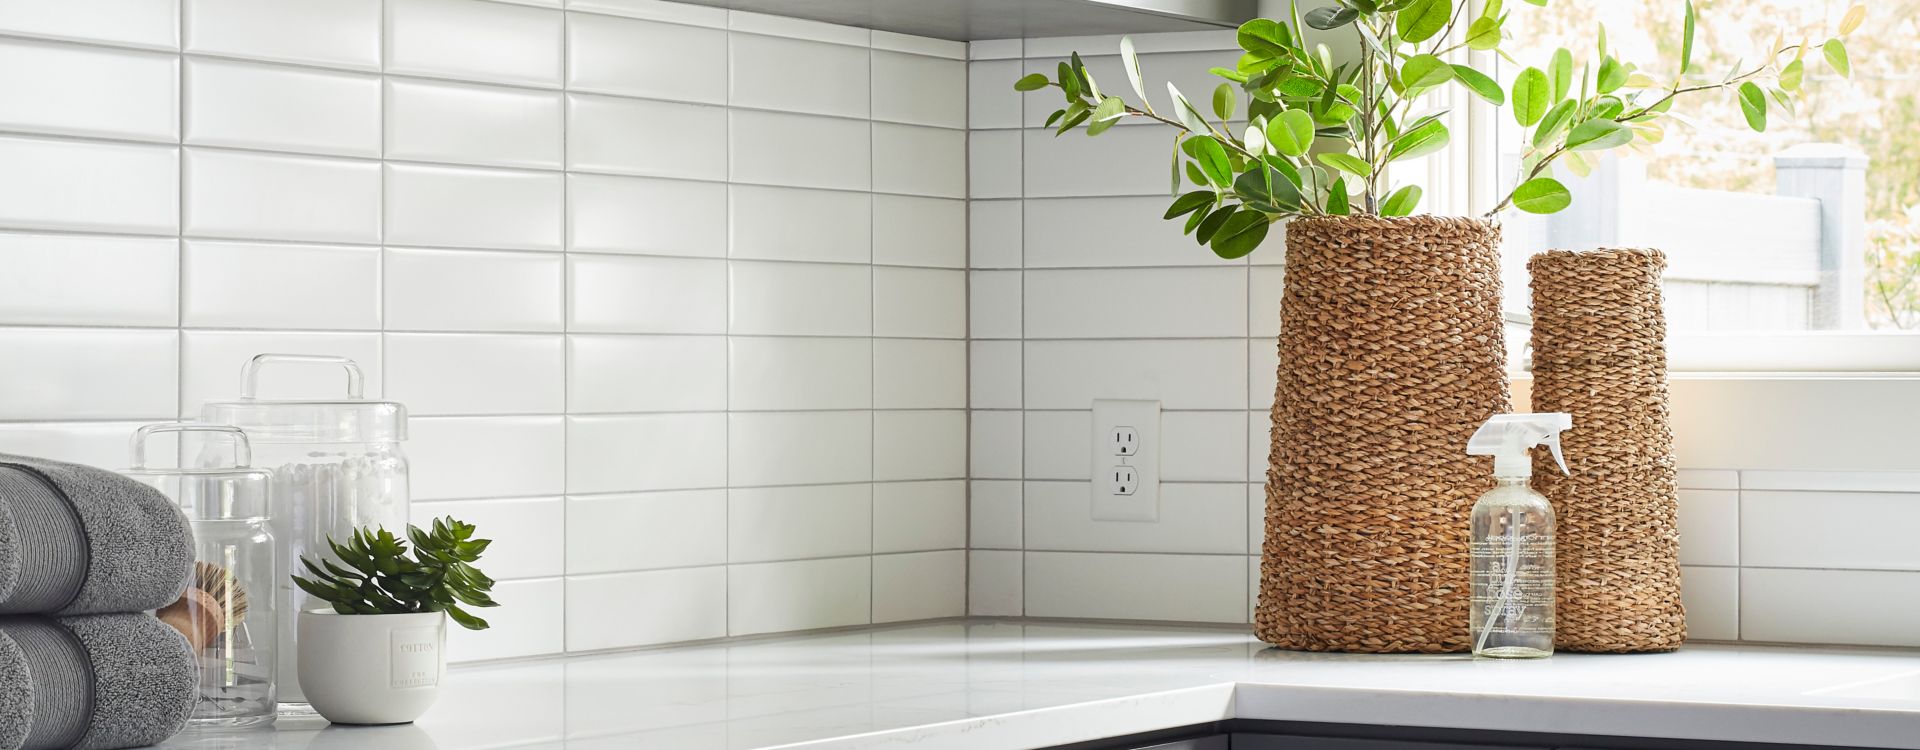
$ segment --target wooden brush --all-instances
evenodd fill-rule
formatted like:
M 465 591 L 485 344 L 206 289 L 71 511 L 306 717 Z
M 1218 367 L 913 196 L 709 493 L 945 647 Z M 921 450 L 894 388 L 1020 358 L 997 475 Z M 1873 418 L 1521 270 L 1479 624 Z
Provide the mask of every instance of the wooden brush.
M 179 600 L 156 612 L 158 618 L 183 634 L 196 651 L 206 648 L 231 624 L 237 624 L 243 620 L 248 610 L 248 598 L 245 590 L 229 571 L 217 565 L 196 561 L 194 581 Z

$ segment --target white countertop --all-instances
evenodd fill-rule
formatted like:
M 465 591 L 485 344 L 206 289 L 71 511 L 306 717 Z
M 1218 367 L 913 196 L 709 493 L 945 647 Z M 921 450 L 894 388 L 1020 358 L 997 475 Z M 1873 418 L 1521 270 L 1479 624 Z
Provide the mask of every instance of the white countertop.
M 1534 662 L 1476 661 L 1466 657 L 1325 655 L 1270 650 L 1245 633 L 1201 628 L 967 621 L 924 624 L 452 669 L 438 704 L 417 725 L 385 728 L 283 726 L 277 731 L 182 733 L 165 748 L 354 748 L 358 750 L 465 750 L 481 748 L 673 748 L 677 750 L 915 748 L 1036 748 L 1233 718 L 1379 724 L 1743 741 L 1920 748 L 1920 651 L 1695 645 L 1672 654 L 1613 656 L 1565 654 Z

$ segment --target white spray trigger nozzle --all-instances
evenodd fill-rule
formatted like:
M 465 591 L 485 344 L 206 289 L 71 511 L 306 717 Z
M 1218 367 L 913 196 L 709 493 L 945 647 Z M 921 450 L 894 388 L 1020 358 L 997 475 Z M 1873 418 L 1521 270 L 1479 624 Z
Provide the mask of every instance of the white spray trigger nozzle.
M 1570 477 L 1571 473 L 1563 453 L 1559 433 L 1553 433 L 1546 438 L 1540 443 L 1547 447 L 1560 470 Z
M 1466 451 L 1471 455 L 1494 455 L 1494 474 L 1499 477 L 1524 478 L 1531 476 L 1531 462 L 1527 453 L 1532 447 L 1546 445 L 1563 472 L 1571 474 L 1560 445 L 1560 433 L 1573 427 L 1571 415 L 1564 413 L 1533 413 L 1529 414 L 1499 414 L 1488 419 L 1470 439 Z

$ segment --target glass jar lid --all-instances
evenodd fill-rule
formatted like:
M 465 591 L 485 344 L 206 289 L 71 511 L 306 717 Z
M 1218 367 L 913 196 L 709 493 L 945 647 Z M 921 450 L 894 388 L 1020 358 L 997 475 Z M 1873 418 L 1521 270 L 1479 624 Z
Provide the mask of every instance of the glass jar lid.
M 251 467 L 251 447 L 247 436 L 241 429 L 232 426 L 186 423 L 164 423 L 143 426 L 136 431 L 131 441 L 131 467 L 119 472 L 156 488 L 180 506 L 190 520 L 240 520 L 263 519 L 270 517 L 270 495 L 271 475 L 268 471 Z M 206 465 L 160 468 L 147 466 L 146 444 L 153 435 L 165 433 L 209 433 L 231 438 L 232 456 L 230 461 L 209 460 Z
M 371 400 L 364 398 L 364 377 L 358 365 L 351 359 L 333 356 L 289 354 L 259 354 L 243 367 L 240 398 L 232 401 L 212 401 L 202 407 L 201 422 L 234 426 L 244 430 L 253 442 L 274 443 L 373 443 L 406 441 L 406 408 L 398 402 Z M 257 399 L 259 372 L 272 364 L 319 364 L 340 366 L 346 373 L 346 397 L 338 399 Z

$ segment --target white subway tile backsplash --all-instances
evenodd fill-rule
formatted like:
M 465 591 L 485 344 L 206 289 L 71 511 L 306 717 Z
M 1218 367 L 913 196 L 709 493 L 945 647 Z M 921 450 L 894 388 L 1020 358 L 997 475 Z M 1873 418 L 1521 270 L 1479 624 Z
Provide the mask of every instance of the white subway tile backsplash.
M 379 162 L 190 148 L 182 160 L 186 190 L 184 235 L 217 238 L 295 240 L 330 242 L 379 243 L 381 236 L 381 174 Z
M 1730 641 L 1739 639 L 1739 569 L 1731 567 L 1700 567 L 1683 565 L 1681 569 L 1683 602 L 1689 639 Z
M 389 77 L 385 86 L 385 152 L 386 158 L 524 168 L 561 168 L 563 148 L 563 98 L 559 92 Z
M 873 478 L 877 481 L 964 478 L 967 472 L 965 457 L 968 439 L 968 420 L 966 412 L 959 410 L 924 410 L 920 411 L 878 411 L 873 414 Z
M 171 147 L 55 140 L 0 136 L 0 227 L 162 234 L 172 234 L 179 230 L 179 149 Z
M 1920 545 L 1915 545 L 1912 531 L 1920 526 L 1920 494 L 1742 490 L 1739 494 L 1738 540 L 1739 564 L 1746 566 L 1789 568 L 1864 569 L 1920 571 Z
M 568 327 L 569 331 L 623 333 L 726 333 L 727 327 L 728 278 L 725 260 L 579 255 L 568 255 Z
M 566 512 L 567 537 L 566 572 L 571 575 L 714 565 L 726 563 L 728 498 L 726 490 L 716 489 L 568 497 Z
M 503 581 L 491 591 L 493 598 L 502 606 L 483 612 L 490 628 L 484 631 L 469 631 L 463 628 L 449 628 L 447 650 L 449 663 L 539 656 L 561 653 L 564 649 L 565 588 L 562 579 Z
M 721 257 L 726 253 L 727 185 L 718 183 L 588 174 L 567 175 L 568 249 L 576 251 L 678 256 Z
M 1162 483 L 1158 522 L 1152 523 L 1091 520 L 1092 486 L 1086 481 L 1026 482 L 1024 507 L 1025 547 L 1030 550 L 1059 551 L 1245 554 L 1246 536 L 1246 491 L 1243 484 L 1204 484 Z
M 695 28 L 677 24 L 580 13 L 567 17 L 567 85 L 569 90 L 713 104 L 727 103 L 727 34 L 721 30 Z
M 967 272 L 957 270 L 886 267 L 875 267 L 873 271 L 873 335 L 884 336 L 962 339 L 967 336 Z
M 1243 340 L 1217 339 L 1092 341 L 1028 341 L 1024 351 L 1026 366 L 1025 400 L 1028 408 L 1053 409 L 1090 409 L 1093 398 L 1161 400 L 1164 409 L 1246 409 L 1246 346 Z
M 178 241 L 162 238 L 0 233 L 0 265 L 8 270 L 0 276 L 0 325 L 172 326 L 179 320 Z
M 667 22 L 678 24 L 722 29 L 726 27 L 728 11 L 724 8 L 695 5 L 667 0 L 566 0 L 566 7 L 570 10 L 585 11 Z
M 178 332 L 171 330 L 140 330 L 39 328 L 35 329 L 0 329 L 0 349 L 15 366 L 0 368 L 0 420 L 166 418 L 174 411 L 178 378 Z
M 723 637 L 728 635 L 730 576 L 726 567 L 718 566 L 566 578 L 566 646 L 569 651 L 588 651 Z
M 382 0 L 278 0 L 266 4 L 257 0 L 185 0 L 184 26 L 186 51 L 191 52 L 378 71 L 381 63 Z
M 1247 610 L 1246 556 L 1240 555 L 1191 555 L 1029 552 L 1025 554 L 1025 615 L 1039 617 L 1084 617 L 1116 619 L 1244 623 Z
M 188 58 L 185 70 L 185 142 L 189 144 L 377 158 L 382 152 L 381 85 L 378 75 L 202 58 Z
M 874 420 L 871 411 L 820 411 L 816 412 L 740 412 L 727 415 L 729 485 L 737 487 L 864 482 L 874 477 Z
M 962 269 L 967 266 L 967 204 L 962 200 L 879 194 L 873 197 L 873 225 L 872 230 L 873 262 L 878 264 Z
M 858 263 L 868 263 L 873 253 L 874 199 L 867 193 L 744 185 L 728 187 L 728 222 L 729 256 L 740 259 Z
M 563 17 L 561 11 L 531 8 L 474 0 L 386 0 L 387 20 L 385 46 L 387 72 L 558 88 L 562 82 Z
M 572 170 L 687 179 L 725 180 L 728 162 L 741 157 L 716 158 L 716 154 L 727 154 L 728 110 L 710 106 L 576 94 L 567 95 L 567 168 Z
M 251 243 L 201 240 L 188 240 L 182 258 L 182 324 L 189 327 L 360 330 L 378 330 L 381 325 L 382 252 L 378 247 Z M 174 242 L 165 241 L 169 252 Z
M 969 321 L 968 336 L 973 339 L 1019 339 L 1022 333 L 1022 271 L 971 271 L 969 275 L 967 312 Z
M 1239 411 L 1211 411 L 1203 412 L 1169 411 L 1162 414 L 1162 479 L 1168 481 L 1241 481 L 1248 473 L 1240 447 L 1248 434 L 1247 413 Z
M 1284 266 L 1259 266 L 1249 268 L 1248 289 L 1249 304 L 1247 325 L 1249 336 L 1275 342 L 1280 333 L 1281 322 L 1280 315 L 1281 302 L 1284 291 Z
M 994 129 L 1009 129 L 1022 127 L 1023 95 L 1014 89 L 1012 84 L 1024 74 L 1023 62 L 1017 59 L 1002 60 L 978 60 L 968 64 L 968 87 L 966 99 L 968 111 L 968 127 L 975 130 Z
M 866 266 L 733 261 L 729 265 L 729 332 L 738 335 L 797 335 L 864 336 L 874 334 L 872 305 L 869 294 L 875 272 Z
M 872 568 L 867 556 L 831 559 L 793 561 L 728 566 L 727 588 L 727 634 L 736 636 L 793 630 L 866 624 L 870 622 L 872 601 Z
M 564 181 L 557 173 L 389 163 L 386 167 L 385 192 L 387 243 L 398 244 L 532 250 L 557 250 L 562 249 Z
M 195 418 L 208 400 L 233 400 L 239 396 L 242 366 L 259 353 L 312 354 L 348 357 L 357 363 L 363 372 L 367 398 L 378 398 L 383 391 L 381 334 L 370 332 L 343 333 L 333 332 L 247 331 L 185 330 L 181 335 L 181 379 L 179 394 L 179 416 Z M 337 368 L 288 368 L 260 381 L 259 397 L 271 399 L 321 399 L 345 397 L 345 390 Z
M 452 499 L 552 495 L 565 490 L 565 424 L 562 416 L 521 417 L 411 417 L 409 423 L 410 491 L 415 501 Z
M 64 2 L 11 2 L 0 6 L 0 32 L 18 34 L 161 48 L 177 48 L 178 0 L 72 0 Z
M 970 412 L 969 447 L 969 476 L 975 478 L 1004 479 L 1017 479 L 1023 476 L 1023 434 L 1022 413 L 1018 411 L 987 411 L 975 410 Z
M 1024 538 L 1024 504 L 1022 482 L 1007 480 L 974 480 L 969 483 L 968 546 L 973 549 L 1021 549 Z
M 1676 480 L 1680 489 L 1737 490 L 1741 488 L 1741 472 L 1733 470 L 1691 469 L 1681 468 L 1676 471 Z M 1809 487 L 1792 488 L 1786 487 L 1758 487 L 1758 489 L 1821 489 Z
M 1023 203 L 1018 200 L 970 200 L 968 204 L 967 255 L 969 268 L 1017 269 L 1022 267 L 1024 254 L 1022 238 L 1024 218 L 1022 213 Z
M 872 188 L 877 192 L 930 196 L 958 199 L 967 197 L 967 140 L 965 131 L 877 122 L 872 125 Z
M 128 461 L 128 440 L 136 429 L 149 421 L 141 420 L 128 422 L 0 422 L 0 453 L 31 456 L 96 466 L 124 466 Z
M 1023 171 L 1025 194 L 1029 197 L 1164 196 L 1168 188 L 1166 165 L 1168 142 L 1164 133 L 1153 127 L 1124 127 L 1111 130 L 1097 138 L 1075 137 L 1056 137 L 1050 129 L 1035 129 L 1020 131 L 1024 141 Z
M 561 576 L 565 571 L 565 530 L 563 500 L 559 497 L 540 497 L 432 502 L 415 504 L 409 509 L 415 524 L 424 526 L 428 520 L 451 516 L 475 525 L 493 542 L 486 551 L 487 574 L 500 581 Z
M 870 45 L 871 33 L 868 29 L 768 14 L 736 10 L 729 11 L 728 26 L 733 31 L 862 47 Z
M 869 99 L 878 94 L 869 85 L 869 50 L 864 46 L 851 46 L 793 38 L 738 32 L 728 35 L 728 104 L 756 109 L 862 118 L 869 117 Z M 797 70 L 808 71 L 806 76 L 790 75 Z
M 973 341 L 968 343 L 969 351 L 968 402 L 973 409 L 1019 409 L 1023 406 L 1021 360 L 1021 343 L 1016 341 Z
M 728 415 L 717 413 L 676 414 L 573 416 L 567 417 L 567 491 L 574 494 L 628 492 L 673 489 L 695 489 L 727 486 L 728 452 Z
M 966 612 L 967 565 L 964 549 L 903 554 L 877 555 L 872 558 L 872 619 L 874 623 L 898 622 L 964 616 Z
M 1681 543 L 1679 555 L 1680 562 L 1684 565 L 1737 566 L 1741 563 L 1740 535 L 1741 523 L 1740 493 L 1734 491 L 1682 489 L 1678 494 L 1678 523 Z
M 175 55 L 16 39 L 0 39 L 0 69 L 11 73 L 0 77 L 0 129 L 171 142 L 178 138 L 179 62 Z
M 1900 572 L 1742 568 L 1739 572 L 1740 638 L 1749 641 L 1803 643 L 1837 643 L 1901 647 L 1920 647 L 1920 572 Z M 1871 606 L 1871 617 L 1861 607 Z
M 1247 275 L 1244 269 L 1226 267 L 1218 268 L 1100 269 L 1060 271 L 1028 271 L 1025 276 L 1024 297 L 1025 334 L 1028 339 L 1065 338 L 1165 338 L 1243 335 L 1247 311 Z M 1125 315 L 1118 315 L 1110 300 L 1125 300 Z
M 873 407 L 873 340 L 866 338 L 733 337 L 728 341 L 728 407 L 734 411 L 867 409 Z
M 573 413 L 719 411 L 727 409 L 727 340 L 720 336 L 655 336 L 574 334 L 568 336 L 567 407 Z
M 1024 190 L 1024 178 L 1022 168 L 1023 141 L 1020 131 L 986 131 L 977 130 L 968 132 L 968 164 L 967 169 L 968 197 L 978 199 L 1020 198 Z
M 879 553 L 957 549 L 967 547 L 968 529 L 967 485 L 961 480 L 923 482 L 881 482 L 873 485 L 873 552 Z
M 872 82 L 872 117 L 877 120 L 958 129 L 966 129 L 968 122 L 968 64 L 958 59 L 875 49 L 873 53 Z
M 735 488 L 728 491 L 728 534 L 725 546 L 729 563 L 744 563 L 864 555 L 873 551 L 873 487 L 868 483 L 785 487 Z
M 1749 470 L 1739 472 L 1738 488 L 1749 490 L 1791 490 L 1814 491 L 1920 493 L 1920 471 L 1808 471 Z
M 873 344 L 873 407 L 879 409 L 962 409 L 967 407 L 967 347 L 964 341 L 909 339 L 874 339 Z
M 410 413 L 424 415 L 521 414 L 559 414 L 565 409 L 563 336 L 555 335 L 394 333 L 385 335 L 385 395 L 408 405 Z
M 1092 420 L 1090 411 L 1026 411 L 1024 415 L 1024 476 L 1029 479 L 1050 479 L 1089 480 L 1090 464 L 1087 442 Z
M 973 550 L 968 552 L 968 614 L 976 616 L 995 616 L 1016 617 L 1024 614 L 1023 569 L 1024 553 L 1016 551 Z
M 874 174 L 871 123 L 859 120 L 766 111 L 731 109 L 727 126 L 729 179 L 736 182 L 850 190 L 869 190 Z M 806 143 L 807 148 L 792 148 L 793 143 Z
M 1248 399 L 1249 409 L 1258 412 L 1270 412 L 1277 396 L 1279 354 L 1277 337 L 1250 339 L 1248 343 L 1249 386 Z
M 387 248 L 385 262 L 385 322 L 389 330 L 434 331 L 560 331 L 562 323 L 563 259 L 557 254 Z
M 872 30 L 871 46 L 876 50 L 896 52 L 962 61 L 967 60 L 967 43 L 905 34 L 881 30 Z

